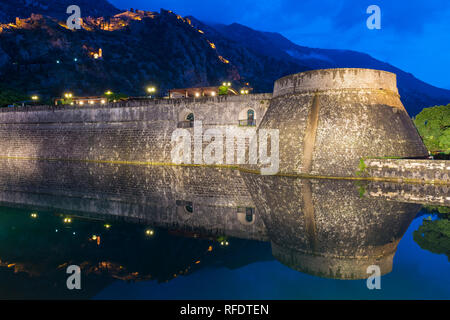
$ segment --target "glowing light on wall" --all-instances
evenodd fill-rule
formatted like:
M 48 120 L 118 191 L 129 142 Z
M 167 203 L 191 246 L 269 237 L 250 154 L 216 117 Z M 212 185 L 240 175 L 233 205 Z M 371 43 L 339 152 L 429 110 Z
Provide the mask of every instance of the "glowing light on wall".
M 64 218 L 63 222 L 67 224 L 70 224 L 72 221 L 72 219 L 70 218 Z
M 226 59 L 219 55 L 218 58 L 224 63 L 228 64 L 229 62 L 230 61 Z

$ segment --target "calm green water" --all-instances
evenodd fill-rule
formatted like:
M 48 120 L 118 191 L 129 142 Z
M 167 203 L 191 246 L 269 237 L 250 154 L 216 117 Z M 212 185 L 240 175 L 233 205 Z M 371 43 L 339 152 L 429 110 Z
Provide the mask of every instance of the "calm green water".
M 363 185 L 351 182 L 314 181 L 273 177 L 242 176 L 234 171 L 206 169 L 135 167 L 130 166 L 7 161 L 1 163 L 0 218 L 0 298 L 111 299 L 450 299 L 450 223 L 448 209 L 444 207 L 423 209 L 421 204 L 399 201 L 398 195 L 413 191 L 437 196 L 435 191 L 415 191 L 407 186 Z M 367 269 L 371 265 L 378 265 L 383 273 L 380 290 L 369 290 L 366 285 Z M 67 290 L 68 265 L 78 265 L 81 269 L 81 290 Z M 379 197 L 384 187 L 387 196 Z

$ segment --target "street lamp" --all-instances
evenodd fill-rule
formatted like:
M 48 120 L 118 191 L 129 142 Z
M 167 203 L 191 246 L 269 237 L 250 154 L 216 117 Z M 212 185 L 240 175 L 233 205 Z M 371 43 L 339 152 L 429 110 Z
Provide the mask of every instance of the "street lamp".
M 156 91 L 156 88 L 153 86 L 149 86 L 151 87 L 147 87 L 147 92 L 148 92 L 150 97 L 152 97 Z
M 32 95 L 34 96 L 31 96 L 31 98 L 34 102 L 35 101 L 39 100 L 39 97 L 36 95 Z
M 109 90 L 105 92 L 105 95 L 109 95 L 114 94 Z

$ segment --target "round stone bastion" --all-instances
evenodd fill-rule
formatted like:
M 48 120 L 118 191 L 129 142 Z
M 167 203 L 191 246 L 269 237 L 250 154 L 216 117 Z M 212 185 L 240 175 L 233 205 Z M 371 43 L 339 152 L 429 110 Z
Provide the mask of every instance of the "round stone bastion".
M 268 109 L 258 129 L 279 129 L 279 173 L 333 176 L 355 176 L 359 168 L 361 159 L 375 157 L 426 158 L 428 153 L 413 123 L 401 102 L 396 85 L 396 75 L 385 71 L 355 68 L 339 68 L 308 71 L 283 77 L 275 82 L 273 96 Z

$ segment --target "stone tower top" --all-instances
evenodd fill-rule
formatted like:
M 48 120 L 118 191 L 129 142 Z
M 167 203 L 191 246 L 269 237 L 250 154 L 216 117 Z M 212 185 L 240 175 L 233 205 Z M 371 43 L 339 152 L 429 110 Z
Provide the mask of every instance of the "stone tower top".
M 396 83 L 396 75 L 389 72 L 371 69 L 353 68 L 337 68 L 335 69 L 324 69 L 308 71 L 286 76 L 275 81 L 273 95 L 274 97 L 290 93 L 297 93 L 313 91 L 348 89 L 379 89 L 388 90 L 398 94 Z

